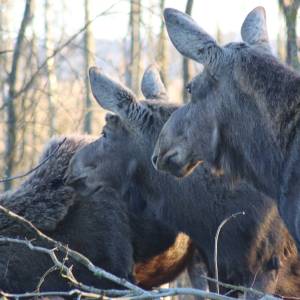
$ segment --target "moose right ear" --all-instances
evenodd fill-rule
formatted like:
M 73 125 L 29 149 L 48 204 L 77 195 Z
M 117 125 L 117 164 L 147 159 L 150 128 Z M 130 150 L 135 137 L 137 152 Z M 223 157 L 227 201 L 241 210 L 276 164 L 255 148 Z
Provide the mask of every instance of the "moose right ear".
M 242 39 L 246 42 L 251 45 L 257 45 L 268 46 L 269 48 L 269 41 L 267 28 L 266 21 L 266 13 L 264 8 L 262 7 L 257 7 L 251 11 L 246 17 L 242 25 L 241 29 L 241 33 Z
M 212 37 L 201 28 L 197 24 L 190 16 L 175 9 L 167 8 L 164 12 L 164 16 L 167 29 L 170 38 L 172 42 L 176 48 L 181 54 L 194 60 L 204 65 L 209 67 L 213 62 L 218 62 L 221 57 L 223 52 L 223 48 L 219 47 L 213 37 Z
M 128 107 L 131 103 L 136 102 L 136 98 L 133 92 L 121 84 L 117 82 L 105 75 L 101 73 L 100 69 L 92 66 L 89 70 L 89 74 L 91 89 L 94 96 L 97 101 L 101 107 L 117 114 L 122 115 L 126 112 Z
M 160 76 L 159 71 L 155 64 L 153 64 L 148 67 L 144 73 L 142 80 L 141 87 L 142 92 L 146 99 L 158 99 L 167 98 L 166 90 Z

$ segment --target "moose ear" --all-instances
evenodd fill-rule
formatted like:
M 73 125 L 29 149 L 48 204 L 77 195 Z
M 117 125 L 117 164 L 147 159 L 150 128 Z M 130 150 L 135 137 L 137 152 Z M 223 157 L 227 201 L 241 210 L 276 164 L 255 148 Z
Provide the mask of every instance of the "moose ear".
M 269 41 L 266 22 L 266 13 L 264 8 L 262 7 L 257 7 L 251 11 L 247 16 L 244 21 L 241 28 L 241 35 L 243 40 L 247 43 L 251 45 L 268 45 L 269 47 Z
M 212 37 L 201 28 L 197 24 L 190 16 L 175 9 L 167 8 L 164 12 L 164 17 L 168 33 L 170 38 L 172 42 L 176 48 L 181 54 L 207 66 L 211 64 L 212 61 L 218 60 L 219 57 L 223 52 L 221 47 L 219 47 L 213 37 Z
M 152 120 L 151 116 L 152 112 L 147 107 L 147 106 L 140 103 L 136 100 L 136 97 L 133 92 L 121 84 L 111 79 L 107 76 L 101 73 L 99 69 L 92 67 L 89 71 L 90 82 L 92 91 L 93 94 L 100 106 L 116 114 L 124 121 L 129 125 L 139 130 L 145 126 L 147 126 Z
M 144 73 L 142 80 L 141 87 L 142 92 L 146 99 L 158 99 L 165 98 L 167 97 L 166 90 L 164 84 L 163 84 L 160 76 L 159 71 L 155 64 L 153 64 L 148 67 Z
M 92 93 L 101 107 L 117 114 L 123 115 L 127 108 L 132 102 L 136 102 L 136 98 L 133 92 L 121 84 L 117 82 L 105 75 L 101 73 L 100 69 L 94 67 L 89 68 L 89 75 Z

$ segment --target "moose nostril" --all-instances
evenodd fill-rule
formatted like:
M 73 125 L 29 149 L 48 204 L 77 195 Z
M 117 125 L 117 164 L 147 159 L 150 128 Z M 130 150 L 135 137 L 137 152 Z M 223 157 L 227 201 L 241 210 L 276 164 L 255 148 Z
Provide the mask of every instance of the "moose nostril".
M 177 152 L 175 152 L 169 155 L 165 158 L 166 164 L 171 164 L 175 163 L 174 160 L 174 159 L 177 155 Z
M 153 155 L 152 158 L 152 162 L 154 166 L 156 165 L 158 157 L 158 155 Z

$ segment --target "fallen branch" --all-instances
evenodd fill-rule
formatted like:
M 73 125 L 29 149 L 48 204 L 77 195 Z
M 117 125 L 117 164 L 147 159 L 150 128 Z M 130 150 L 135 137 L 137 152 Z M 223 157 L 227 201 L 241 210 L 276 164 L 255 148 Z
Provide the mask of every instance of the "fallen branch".
M 51 249 L 33 245 L 31 241 L 5 237 L 0 237 L 0 242 L 16 243 L 25 245 L 26 246 L 33 251 L 41 252 L 50 256 L 55 266 L 62 270 L 68 280 L 69 280 L 79 288 L 71 290 L 67 292 L 34 292 L 19 294 L 7 293 L 3 291 L 0 291 L 0 295 L 7 298 L 26 298 L 50 296 L 69 296 L 76 295 L 81 298 L 82 297 L 93 299 L 107 299 L 108 295 L 110 297 L 125 298 L 129 300 L 135 300 L 161 298 L 178 295 L 192 295 L 215 300 L 233 300 L 234 298 L 214 293 L 191 288 L 180 288 L 160 289 L 148 292 L 136 287 L 136 292 L 131 289 L 125 290 L 103 290 L 88 286 L 78 282 L 74 277 L 71 270 L 65 266 L 62 262 L 59 261 L 55 253 L 58 249 L 55 248 Z M 246 288 L 218 282 L 219 284 L 232 289 L 241 291 L 254 293 L 266 300 L 279 300 L 279 298 L 259 292 L 250 288 Z M 215 279 L 207 278 L 207 279 L 215 282 Z
M 109 280 L 130 290 L 140 294 L 147 294 L 148 292 L 140 288 L 126 280 L 118 277 L 108 272 L 101 268 L 96 266 L 86 257 L 80 253 L 57 241 L 46 235 L 42 232 L 29 221 L 6 208 L 0 205 L 0 210 L 4 213 L 10 218 L 22 225 L 39 237 L 39 238 L 53 246 L 53 248 L 57 249 L 66 254 L 77 262 L 83 265 L 97 277 L 100 278 L 105 278 Z
M 101 299 L 101 296 L 90 293 L 88 293 L 81 291 L 77 289 L 72 289 L 72 290 L 65 292 L 58 291 L 44 292 L 35 292 L 25 293 L 21 294 L 7 293 L 3 291 L 0 291 L 0 295 L 5 298 L 14 298 L 12 299 L 28 298 L 40 297 L 63 296 L 65 297 L 70 296 L 77 296 L 84 297 L 92 299 Z
M 0 242 L 5 243 L 9 243 L 20 244 L 25 246 L 29 248 L 30 250 L 46 254 L 50 257 L 54 265 L 54 266 L 45 273 L 47 275 L 48 271 L 54 268 L 59 269 L 62 273 L 64 278 L 68 280 L 73 285 L 77 288 L 89 293 L 97 295 L 104 295 L 108 294 L 111 296 L 121 296 L 129 294 L 127 290 L 108 290 L 98 289 L 91 286 L 88 286 L 82 283 L 78 282 L 72 272 L 71 268 L 68 268 L 64 263 L 60 261 L 55 253 L 58 249 L 54 248 L 52 249 L 48 249 L 44 247 L 33 245 L 32 241 L 24 240 L 17 238 L 13 238 L 2 236 L 0 236 Z M 39 291 L 36 291 L 32 293 L 39 293 Z

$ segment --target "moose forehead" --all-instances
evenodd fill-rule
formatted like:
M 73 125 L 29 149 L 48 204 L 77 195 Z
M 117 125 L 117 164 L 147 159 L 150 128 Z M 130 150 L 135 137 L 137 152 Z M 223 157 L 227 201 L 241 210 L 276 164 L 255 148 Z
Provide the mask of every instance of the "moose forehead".
M 115 115 L 108 113 L 105 119 L 106 123 L 103 129 L 104 134 L 109 132 L 114 135 L 118 134 L 123 137 L 124 137 L 131 133 L 131 139 L 142 138 L 154 134 L 158 135 L 161 129 L 164 124 L 168 119 L 173 112 L 178 108 L 178 105 L 171 104 L 164 101 L 152 100 L 142 100 L 138 102 L 144 106 L 148 108 L 148 113 L 151 114 L 152 119 L 152 123 L 145 123 L 145 127 L 137 132 L 136 128 L 131 126 L 130 122 L 125 119 L 123 119 L 117 115 Z M 139 134 L 142 132 L 142 135 Z
M 230 49 L 230 54 L 226 59 L 226 61 L 221 62 L 214 68 L 204 67 L 203 71 L 194 77 L 187 86 L 192 96 L 192 102 L 196 102 L 200 99 L 205 98 L 210 93 L 214 91 L 222 92 L 222 94 L 217 95 L 215 94 L 214 100 L 221 100 L 227 94 L 231 95 L 234 93 L 242 94 L 256 97 L 257 91 L 251 83 L 257 82 L 259 79 L 261 82 L 260 87 L 264 87 L 263 81 L 268 79 L 265 74 L 271 70 L 275 71 L 280 67 L 279 63 L 275 57 L 271 53 L 262 51 L 262 49 L 256 49 L 243 43 L 231 43 L 225 46 L 226 48 Z

